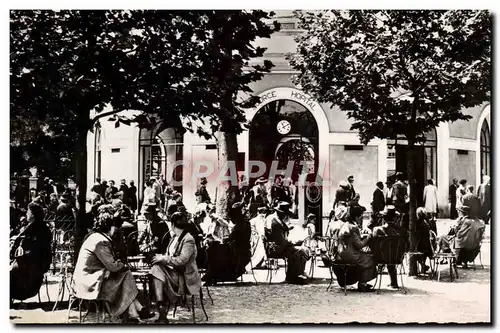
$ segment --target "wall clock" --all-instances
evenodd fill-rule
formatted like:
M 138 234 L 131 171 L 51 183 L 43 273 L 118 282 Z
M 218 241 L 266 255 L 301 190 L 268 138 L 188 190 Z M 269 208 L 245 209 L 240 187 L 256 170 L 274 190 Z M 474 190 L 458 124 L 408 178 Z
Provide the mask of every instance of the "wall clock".
M 291 129 L 291 125 L 289 121 L 285 120 L 282 120 L 277 123 L 277 129 L 278 133 L 284 135 L 289 133 Z

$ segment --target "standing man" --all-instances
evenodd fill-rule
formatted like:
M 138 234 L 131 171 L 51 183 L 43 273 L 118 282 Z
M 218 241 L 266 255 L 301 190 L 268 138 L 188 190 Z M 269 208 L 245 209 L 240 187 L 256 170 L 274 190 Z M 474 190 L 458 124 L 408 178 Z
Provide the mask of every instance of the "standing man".
M 152 187 L 155 193 L 155 196 L 156 206 L 159 207 L 161 203 L 161 185 L 157 179 L 155 179 L 157 178 L 153 176 L 149 178 L 152 184 Z
M 126 186 L 126 181 L 125 179 L 121 179 L 121 184 L 119 190 L 120 193 L 121 191 L 121 198 L 122 202 L 125 206 L 130 207 L 130 202 L 129 189 L 127 185 Z
M 135 211 L 136 211 L 138 206 L 137 193 L 137 188 L 133 180 L 130 181 L 129 191 L 129 195 L 130 205 L 131 210 L 135 215 Z
M 398 212 L 401 213 L 406 213 L 405 210 L 406 202 L 406 198 L 408 195 L 408 191 L 407 187 L 408 186 L 403 183 L 403 175 L 401 172 L 397 172 L 399 173 L 396 173 L 396 181 L 393 186 L 392 197 L 392 203 L 395 207 Z
M 105 196 L 108 203 L 112 203 L 111 202 L 118 191 L 119 190 L 115 187 L 115 183 L 114 180 L 110 180 L 109 182 L 110 186 L 106 189 Z
M 481 208 L 481 203 L 479 198 L 474 193 L 474 186 L 470 185 L 471 186 L 468 186 L 466 194 L 462 197 L 462 204 L 463 206 L 467 206 L 470 208 L 468 212 L 469 216 L 474 219 L 477 219 L 479 216 Z
M 480 218 L 487 224 L 489 224 L 489 220 L 491 207 L 491 192 L 490 177 L 484 174 L 483 178 L 483 182 L 478 188 L 477 195 L 480 201 L 481 206 L 480 211 Z
M 385 201 L 385 205 L 392 205 L 392 201 L 393 187 L 394 181 L 393 183 L 392 179 L 387 179 L 386 183 L 386 186 L 384 190 Z
M 255 183 L 252 189 L 253 194 L 250 200 L 250 216 L 255 216 L 259 207 L 268 207 L 268 197 L 265 185 L 266 181 L 264 177 L 260 177 Z
M 208 183 L 206 177 L 202 177 L 200 181 L 200 184 L 195 194 L 197 202 L 197 204 L 206 203 L 208 203 L 207 204 L 211 202 L 211 199 L 206 188 L 206 184 Z
M 452 183 L 449 188 L 449 192 L 450 212 L 450 219 L 455 219 L 458 217 L 457 206 L 457 190 L 459 186 L 458 181 L 455 177 L 452 181 Z
M 354 177 L 353 175 L 349 175 L 347 179 L 349 185 L 348 192 L 348 202 L 353 200 L 356 194 L 356 192 L 353 186 L 354 182 Z
M 463 196 L 466 195 L 467 191 L 466 184 L 467 186 L 467 181 L 466 179 L 462 179 L 459 183 L 459 187 L 457 188 L 456 195 L 457 199 L 456 206 L 457 210 L 463 204 L 462 199 L 463 201 Z
M 373 193 L 373 198 L 371 203 L 372 211 L 372 219 L 370 224 L 370 228 L 372 228 L 379 225 L 379 212 L 384 210 L 385 204 L 384 186 L 383 182 L 380 181 L 376 183 L 376 188 Z

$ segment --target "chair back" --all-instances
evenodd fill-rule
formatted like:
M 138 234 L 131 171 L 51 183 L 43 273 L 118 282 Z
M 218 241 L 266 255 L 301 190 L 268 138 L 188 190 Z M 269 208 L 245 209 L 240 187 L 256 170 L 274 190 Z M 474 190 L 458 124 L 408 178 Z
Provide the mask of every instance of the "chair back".
M 134 231 L 128 235 L 126 240 L 125 242 L 126 252 L 127 256 L 135 255 L 139 253 L 138 238 L 138 231 Z
M 162 237 L 160 245 L 160 252 L 162 253 L 166 253 L 168 245 L 168 242 L 169 244 L 171 238 L 170 231 L 167 231 Z
M 384 237 L 380 242 L 377 261 L 378 264 L 397 265 L 402 264 L 404 256 L 404 254 L 407 250 L 407 242 L 403 237 L 399 236 L 390 236 L 388 237 Z

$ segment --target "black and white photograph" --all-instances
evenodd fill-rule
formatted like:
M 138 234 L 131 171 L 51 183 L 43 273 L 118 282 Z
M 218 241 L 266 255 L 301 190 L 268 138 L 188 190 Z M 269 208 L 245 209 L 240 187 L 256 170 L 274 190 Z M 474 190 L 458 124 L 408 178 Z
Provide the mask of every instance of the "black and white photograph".
M 492 100 L 492 45 L 494 13 L 487 9 L 274 9 L 9 9 L 9 118 L 10 148 L 9 318 L 11 324 L 118 325 L 315 324 L 492 324 L 491 242 L 493 141 Z

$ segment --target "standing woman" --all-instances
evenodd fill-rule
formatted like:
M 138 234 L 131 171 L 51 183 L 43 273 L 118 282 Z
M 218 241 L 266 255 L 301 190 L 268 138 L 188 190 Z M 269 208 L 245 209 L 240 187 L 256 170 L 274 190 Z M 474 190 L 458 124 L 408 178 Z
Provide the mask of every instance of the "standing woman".
M 19 234 L 11 238 L 10 255 L 11 260 L 10 267 L 10 298 L 18 300 L 24 300 L 36 295 L 42 285 L 44 273 L 48 271 L 51 261 L 51 248 L 52 234 L 48 227 L 43 221 L 44 217 L 43 207 L 35 203 L 29 203 L 26 217 L 28 224 L 20 230 Z
M 428 213 L 432 215 L 432 217 L 436 217 L 437 215 L 437 210 L 438 206 L 437 199 L 437 188 L 434 184 L 434 181 L 431 179 L 428 180 L 428 185 L 424 187 L 423 197 L 424 205 L 427 212 Z
M 148 312 L 137 299 L 138 291 L 134 278 L 128 267 L 117 259 L 112 244 L 112 237 L 119 227 L 119 219 L 115 219 L 110 210 L 110 205 L 105 205 L 99 208 L 99 215 L 94 225 L 93 232 L 84 242 L 80 250 L 74 273 L 75 290 L 77 298 L 92 300 L 102 300 L 106 302 L 109 312 L 113 318 L 124 314 L 123 322 L 134 323 L 139 323 L 141 319 L 151 318 L 154 314 Z

